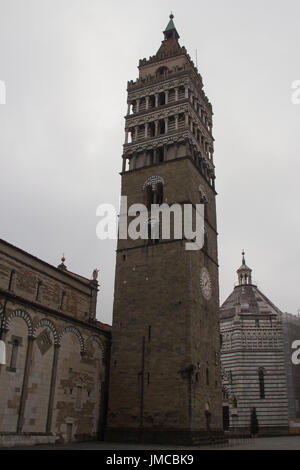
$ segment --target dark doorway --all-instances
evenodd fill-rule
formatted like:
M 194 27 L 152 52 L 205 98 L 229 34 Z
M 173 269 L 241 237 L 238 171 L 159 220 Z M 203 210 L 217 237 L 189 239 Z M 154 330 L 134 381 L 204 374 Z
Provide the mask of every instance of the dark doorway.
M 229 406 L 223 406 L 223 425 L 224 431 L 225 431 L 229 430 L 230 423 L 229 416 Z

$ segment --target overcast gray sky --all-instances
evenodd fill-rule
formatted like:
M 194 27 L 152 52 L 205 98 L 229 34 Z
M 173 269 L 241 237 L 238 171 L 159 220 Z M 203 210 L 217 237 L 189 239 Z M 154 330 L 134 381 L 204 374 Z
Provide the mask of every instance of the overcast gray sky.
M 69 270 L 90 277 L 95 266 L 100 269 L 101 288 L 98 299 L 98 319 L 111 324 L 115 259 L 115 242 L 97 240 L 96 235 L 96 207 L 103 202 L 119 205 L 120 177 L 127 81 L 138 76 L 138 59 L 155 54 L 160 45 L 171 9 L 175 15 L 175 25 L 192 58 L 198 53 L 198 68 L 203 77 L 205 90 L 214 108 L 215 162 L 216 166 L 221 302 L 229 295 L 237 279 L 236 270 L 241 263 L 241 249 L 246 249 L 246 260 L 260 289 L 282 310 L 294 313 L 300 308 L 299 287 L 299 220 L 300 142 L 299 138 L 300 106 L 291 103 L 292 82 L 300 79 L 300 0 L 185 0 L 144 2 L 135 0 L 118 1 L 86 0 L 0 0 L 0 79 L 5 81 L 7 89 L 7 105 L 0 105 L 1 205 L 1 237 L 52 264 L 57 265 L 64 251 Z

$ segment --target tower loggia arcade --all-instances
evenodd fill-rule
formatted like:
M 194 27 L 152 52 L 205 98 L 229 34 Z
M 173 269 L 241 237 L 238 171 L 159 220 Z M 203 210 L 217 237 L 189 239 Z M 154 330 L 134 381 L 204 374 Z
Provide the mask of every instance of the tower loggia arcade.
M 148 207 L 152 203 L 183 204 L 205 204 L 205 242 L 202 250 L 186 250 L 186 239 L 154 240 L 119 239 L 117 248 L 108 419 L 106 435 L 107 440 L 144 440 L 154 442 L 196 443 L 209 437 L 222 435 L 222 390 L 220 362 L 219 298 L 214 151 L 214 140 L 212 134 L 212 107 L 203 90 L 202 78 L 187 52 L 179 43 L 179 36 L 171 14 L 160 48 L 154 56 L 139 61 L 139 79 L 128 82 L 128 110 L 125 120 L 125 141 L 123 153 L 122 182 L 121 195 L 127 197 L 128 206 L 141 203 Z

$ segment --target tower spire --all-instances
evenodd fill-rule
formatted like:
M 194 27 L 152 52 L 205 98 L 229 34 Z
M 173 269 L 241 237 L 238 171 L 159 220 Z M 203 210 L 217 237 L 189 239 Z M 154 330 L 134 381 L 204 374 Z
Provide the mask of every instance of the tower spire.
M 242 253 L 242 263 L 241 267 L 237 270 L 239 285 L 251 285 L 252 283 L 252 269 L 251 269 L 246 265 L 245 256 L 245 250 L 243 250 Z
M 178 40 L 180 37 L 176 29 L 175 25 L 173 21 L 174 17 L 172 11 L 169 17 L 170 19 L 168 24 L 164 32 L 165 40 L 172 39 L 170 38 L 175 38 Z

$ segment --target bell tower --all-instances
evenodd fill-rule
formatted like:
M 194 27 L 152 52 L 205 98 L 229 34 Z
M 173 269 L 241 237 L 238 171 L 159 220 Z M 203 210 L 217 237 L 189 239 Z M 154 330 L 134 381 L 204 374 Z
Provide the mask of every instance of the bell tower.
M 170 20 L 164 32 L 164 39 L 155 56 L 139 61 L 139 79 L 128 82 L 128 111 L 125 120 L 125 141 L 123 155 L 121 195 L 127 197 L 128 207 L 136 203 L 179 204 L 190 204 L 194 209 L 196 204 L 205 204 L 205 243 L 201 250 L 187 251 L 185 239 L 155 240 L 119 239 L 117 249 L 110 376 L 109 406 L 106 439 L 115 440 L 162 442 L 185 444 L 196 444 L 212 435 L 222 435 L 222 388 L 220 366 L 219 295 L 215 190 L 214 141 L 212 134 L 212 107 L 203 90 L 202 78 L 187 52 L 179 43 L 179 35 L 173 21 L 174 16 L 170 14 Z

